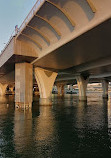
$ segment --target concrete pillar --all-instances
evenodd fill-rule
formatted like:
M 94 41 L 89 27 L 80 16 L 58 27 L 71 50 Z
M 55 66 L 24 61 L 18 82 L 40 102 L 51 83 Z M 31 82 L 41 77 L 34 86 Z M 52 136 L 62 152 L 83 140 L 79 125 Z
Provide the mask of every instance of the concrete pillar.
M 16 64 L 15 65 L 15 102 L 17 107 L 26 108 L 28 108 L 32 106 L 33 96 L 33 66 L 31 64 L 27 63 L 18 63 Z
M 8 85 L 9 84 L 1 84 L 0 82 L 0 95 L 5 95 L 6 89 Z
M 103 99 L 108 99 L 108 86 L 109 82 L 106 80 L 102 80 L 102 84 L 103 94 Z
M 61 94 L 61 86 L 59 85 L 57 85 L 57 89 L 59 97 Z
M 35 75 L 36 80 L 39 88 L 40 96 L 40 104 L 43 105 L 50 105 L 51 103 L 51 96 L 52 90 L 55 80 L 57 76 L 57 73 L 55 72 L 50 71 L 40 68 L 38 68 L 38 67 L 34 69 Z
M 63 97 L 64 93 L 64 85 L 62 84 L 58 84 L 57 87 L 59 97 L 61 94 Z
M 11 93 L 14 94 L 14 87 L 10 87 Z
M 88 78 L 86 77 L 84 77 L 80 75 L 81 76 L 78 76 L 76 77 L 79 91 L 79 100 L 82 101 L 86 101 L 87 99 L 86 93 L 88 81 Z
M 70 85 L 69 89 L 71 89 L 69 90 L 73 92 L 73 85 Z
M 64 94 L 64 85 L 62 85 L 61 88 L 61 93 L 63 97 Z
M 13 92 L 13 87 L 10 87 L 11 92 Z

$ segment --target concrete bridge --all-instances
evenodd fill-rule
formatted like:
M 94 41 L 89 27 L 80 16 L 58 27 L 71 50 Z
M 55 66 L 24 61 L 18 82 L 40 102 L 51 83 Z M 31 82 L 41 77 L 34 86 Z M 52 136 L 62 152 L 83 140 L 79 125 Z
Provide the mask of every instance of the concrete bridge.
M 36 80 L 39 88 L 40 94 L 40 104 L 51 104 L 50 97 L 53 85 L 57 76 L 61 72 L 75 75 L 78 84 L 79 90 L 79 100 L 86 100 L 86 91 L 88 80 L 91 75 L 102 75 L 104 79 L 103 82 L 104 92 L 104 96 L 107 96 L 108 82 L 111 75 L 111 43 L 110 45 L 111 37 L 111 0 L 45 0 L 38 0 L 20 27 L 20 28 L 15 30 L 15 33 L 10 39 L 0 56 L 0 83 L 1 93 L 4 94 L 4 90 L 9 82 L 11 83 L 15 83 L 15 104 L 21 107 L 31 106 L 33 99 L 32 95 L 33 79 L 33 73 Z

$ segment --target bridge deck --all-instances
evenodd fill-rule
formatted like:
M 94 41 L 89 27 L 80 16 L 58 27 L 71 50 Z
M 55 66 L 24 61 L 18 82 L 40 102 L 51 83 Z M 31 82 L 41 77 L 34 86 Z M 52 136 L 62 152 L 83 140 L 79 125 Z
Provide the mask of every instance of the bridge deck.
M 36 4 L 21 26 L 19 31 L 16 36 L 12 39 L 5 49 L 0 57 L 0 75 L 6 74 L 10 71 L 14 70 L 14 64 L 17 62 L 31 62 L 36 66 L 37 66 L 49 69 L 53 69 L 53 71 L 59 71 L 59 70 L 63 71 L 73 67 L 76 72 L 76 66 L 80 66 L 86 63 L 88 68 L 88 63 L 108 57 L 111 57 L 110 50 L 111 52 L 111 47 L 110 43 L 111 39 L 111 30 L 110 32 L 111 24 L 111 0 L 84 0 L 80 1 L 76 0 L 66 0 L 62 1 L 58 0 L 53 1 L 53 0 L 42 0 L 37 2 Z M 99 73 L 109 72 L 111 67 L 111 62 L 104 69 L 101 67 L 94 69 L 96 67 L 89 69 L 85 70 L 85 72 L 96 74 Z

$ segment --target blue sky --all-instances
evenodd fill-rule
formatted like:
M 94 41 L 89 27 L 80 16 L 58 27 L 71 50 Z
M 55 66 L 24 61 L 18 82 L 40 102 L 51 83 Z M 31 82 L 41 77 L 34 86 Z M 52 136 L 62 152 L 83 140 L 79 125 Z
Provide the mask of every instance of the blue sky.
M 15 27 L 15 25 L 16 25 L 20 26 L 23 21 L 33 6 L 36 2 L 38 0 L 0 0 L 0 53 L 3 48 L 4 48 L 5 44 L 3 43 L 7 43 L 8 40 Z

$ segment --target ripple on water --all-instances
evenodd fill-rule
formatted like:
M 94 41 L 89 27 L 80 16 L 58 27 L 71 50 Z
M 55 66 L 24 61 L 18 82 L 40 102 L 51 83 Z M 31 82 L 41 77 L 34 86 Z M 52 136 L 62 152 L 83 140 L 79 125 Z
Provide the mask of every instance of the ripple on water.
M 55 158 L 84 158 L 97 157 L 95 158 L 104 157 L 111 157 L 111 105 L 110 101 L 103 101 L 100 94 L 88 94 L 88 99 L 87 103 L 78 101 L 78 97 L 74 95 L 69 95 L 64 98 L 62 97 L 57 98 L 56 96 L 52 98 L 53 104 L 52 106 L 40 106 L 36 100 L 33 105 L 32 110 L 28 110 L 24 111 L 19 109 L 15 109 L 12 97 L 8 99 L 9 105 L 7 107 L 7 98 L 5 104 L 5 101 L 0 103 L 0 156 L 4 158 Z

